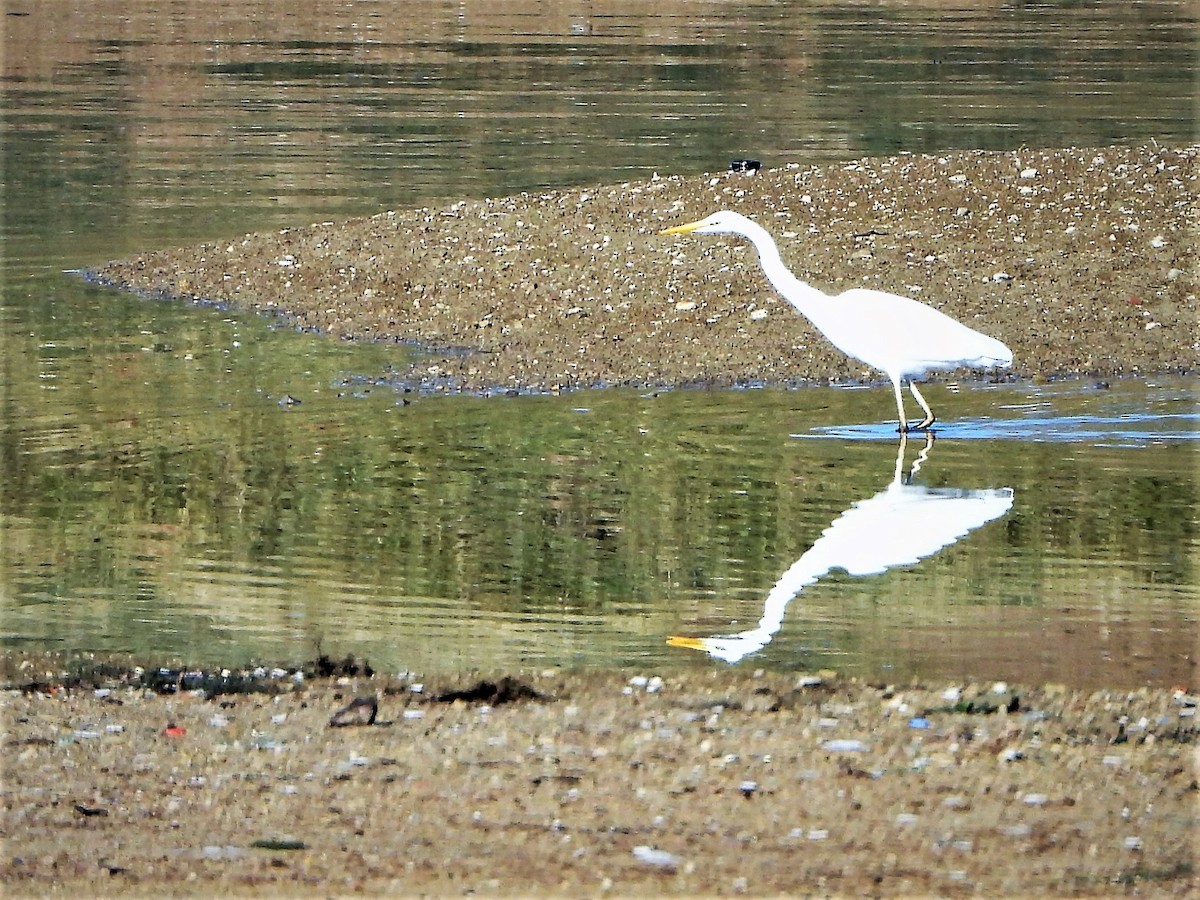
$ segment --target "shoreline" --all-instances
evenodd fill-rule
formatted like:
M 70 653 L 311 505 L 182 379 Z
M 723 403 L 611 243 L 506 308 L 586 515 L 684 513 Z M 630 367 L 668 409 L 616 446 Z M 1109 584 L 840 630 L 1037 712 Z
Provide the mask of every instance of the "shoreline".
M 1195 374 L 1200 337 L 1199 146 L 1049 150 L 871 158 L 842 164 L 683 177 L 453 203 L 153 252 L 91 268 L 88 276 L 122 289 L 286 317 L 299 328 L 335 338 L 413 344 L 428 352 L 398 377 L 425 391 L 552 393 L 601 385 L 650 388 L 876 381 L 879 373 L 841 355 L 768 285 L 749 245 L 728 236 L 673 238 L 657 232 L 725 206 L 766 223 L 792 271 L 831 293 L 863 285 L 913 296 L 1010 345 L 1016 357 L 1014 367 L 986 377 L 1011 380 Z
M 1182 689 L 1114 691 L 965 683 L 887 685 L 816 674 L 716 670 L 684 673 L 545 671 L 432 678 L 368 674 L 351 662 L 326 674 L 263 673 L 270 694 L 139 679 L 111 668 L 69 686 L 37 666 L 17 668 L 28 684 L 7 683 L 0 697 L 6 729 L 6 853 L 0 871 L 9 894 L 200 895 L 463 894 L 564 896 L 846 894 L 1188 895 L 1199 885 L 1195 856 L 1197 698 Z

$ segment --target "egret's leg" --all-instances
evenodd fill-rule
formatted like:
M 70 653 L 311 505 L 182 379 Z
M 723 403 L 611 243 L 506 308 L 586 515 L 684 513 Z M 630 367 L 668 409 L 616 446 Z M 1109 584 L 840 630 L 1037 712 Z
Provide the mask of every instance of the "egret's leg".
M 898 413 L 899 426 L 898 431 L 902 434 L 907 433 L 909 429 L 904 411 L 902 394 L 900 381 L 897 377 L 892 380 Z
M 915 426 L 913 430 L 925 430 L 932 426 L 935 421 L 935 416 L 927 403 L 917 388 L 915 382 L 909 380 L 909 387 L 913 395 L 916 399 L 925 413 L 925 417 L 920 423 Z

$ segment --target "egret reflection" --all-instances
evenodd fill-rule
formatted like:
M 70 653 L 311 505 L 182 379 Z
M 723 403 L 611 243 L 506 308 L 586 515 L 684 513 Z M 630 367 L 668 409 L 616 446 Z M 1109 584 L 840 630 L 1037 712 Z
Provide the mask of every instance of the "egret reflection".
M 902 434 L 892 481 L 882 492 L 854 504 L 828 526 L 819 539 L 781 577 L 766 597 L 763 615 L 756 628 L 735 634 L 705 638 L 674 636 L 668 639 L 668 645 L 702 650 L 731 664 L 768 645 L 781 626 L 788 603 L 804 589 L 832 570 L 841 569 L 853 576 L 878 575 L 894 567 L 912 565 L 952 544 L 979 527 L 1006 514 L 1012 505 L 1014 494 L 1011 488 L 969 490 L 950 488 L 933 488 L 911 483 L 933 448 L 933 435 L 929 435 L 906 477 L 904 473 L 906 441 Z

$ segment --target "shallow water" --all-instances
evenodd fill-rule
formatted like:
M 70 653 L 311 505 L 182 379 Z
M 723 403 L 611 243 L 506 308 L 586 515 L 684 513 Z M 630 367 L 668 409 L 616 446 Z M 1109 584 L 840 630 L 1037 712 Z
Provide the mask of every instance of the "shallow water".
M 276 18 L 268 5 L 215 3 L 162 14 L 152 3 L 97 3 L 86 21 L 14 3 L 7 14 L 3 350 L 3 636 L 6 646 L 121 651 L 222 664 L 353 652 L 389 668 L 433 669 L 528 664 L 725 665 L 666 638 L 729 635 L 757 629 L 774 586 L 840 521 L 893 483 L 897 446 L 889 388 L 579 393 L 563 397 L 440 397 L 407 395 L 389 384 L 412 350 L 341 344 L 256 318 L 128 296 L 90 286 L 64 271 L 141 249 L 454 197 L 725 167 L 732 156 L 759 156 L 769 164 L 881 152 L 1194 139 L 1189 65 L 1195 22 L 1183 3 L 1097 4 L 1087 17 L 1071 6 L 765 5 L 727 16 L 724 4 L 626 4 L 614 15 L 544 15 L 543 6 L 431 4 L 398 23 L 372 3 Z M 929 388 L 927 395 L 946 422 L 904 496 L 980 497 L 1009 488 L 1012 506 L 902 565 L 863 575 L 834 566 L 804 583 L 740 665 L 838 670 L 887 679 L 917 674 L 1118 683 L 1191 681 L 1198 609 L 1195 382 L 1159 381 Z M 907 444 L 905 473 L 924 446 Z M 934 529 L 905 523 L 891 534 Z

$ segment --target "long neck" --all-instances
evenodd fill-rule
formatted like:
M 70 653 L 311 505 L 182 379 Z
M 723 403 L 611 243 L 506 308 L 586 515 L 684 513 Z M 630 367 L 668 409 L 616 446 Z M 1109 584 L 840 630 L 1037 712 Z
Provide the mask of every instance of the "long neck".
M 751 222 L 752 227 L 747 229 L 746 235 L 757 250 L 764 274 L 779 293 L 804 315 L 811 319 L 816 315 L 820 315 L 821 309 L 828 305 L 829 298 L 824 293 L 795 277 L 784 264 L 774 241 L 766 230 Z

